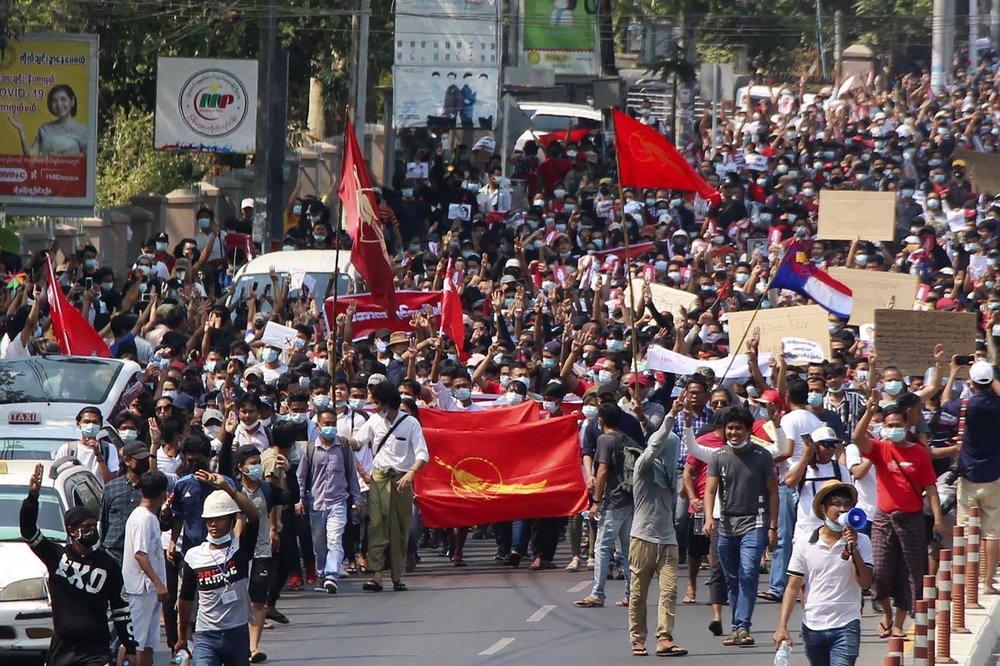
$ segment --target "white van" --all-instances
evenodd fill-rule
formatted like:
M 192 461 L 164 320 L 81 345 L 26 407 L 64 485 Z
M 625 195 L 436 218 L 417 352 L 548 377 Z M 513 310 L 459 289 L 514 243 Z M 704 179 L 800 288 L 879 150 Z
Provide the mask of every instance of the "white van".
M 293 270 L 304 270 L 306 275 L 315 280 L 311 295 L 320 311 L 326 298 L 333 295 L 331 281 L 332 275 L 337 274 L 337 292 L 342 295 L 351 292 L 357 274 L 350 260 L 351 250 L 343 249 L 338 252 L 334 250 L 302 250 L 270 252 L 256 257 L 240 268 L 235 275 L 231 292 L 226 303 L 229 308 L 249 297 L 251 285 L 255 285 L 258 297 L 271 289 L 270 271 L 273 267 L 278 276 L 279 285 L 283 288 Z M 264 302 L 261 309 L 266 312 L 270 310 L 270 306 Z
M 539 102 L 519 102 L 520 109 L 531 116 L 531 129 L 524 132 L 516 139 L 514 146 L 514 150 L 520 150 L 526 141 L 534 139 L 534 135 L 538 135 L 553 132 L 565 131 L 572 125 L 573 129 L 586 127 L 596 129 L 600 129 L 602 118 L 601 111 L 587 105 L 563 103 Z

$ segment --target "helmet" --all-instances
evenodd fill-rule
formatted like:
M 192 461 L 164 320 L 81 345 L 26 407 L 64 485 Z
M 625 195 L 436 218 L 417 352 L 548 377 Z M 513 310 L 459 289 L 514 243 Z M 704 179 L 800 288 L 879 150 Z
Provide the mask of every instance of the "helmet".
M 203 507 L 202 518 L 212 518 L 225 516 L 241 512 L 234 499 L 225 490 L 214 490 L 206 499 Z

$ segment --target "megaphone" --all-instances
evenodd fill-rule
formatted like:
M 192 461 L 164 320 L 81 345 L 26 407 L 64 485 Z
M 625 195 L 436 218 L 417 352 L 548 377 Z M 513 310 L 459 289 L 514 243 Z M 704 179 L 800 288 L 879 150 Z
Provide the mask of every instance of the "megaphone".
M 846 513 L 839 516 L 837 522 L 842 526 L 848 526 L 859 531 L 865 528 L 868 523 L 868 518 L 866 513 L 863 509 L 855 507 L 851 509 Z

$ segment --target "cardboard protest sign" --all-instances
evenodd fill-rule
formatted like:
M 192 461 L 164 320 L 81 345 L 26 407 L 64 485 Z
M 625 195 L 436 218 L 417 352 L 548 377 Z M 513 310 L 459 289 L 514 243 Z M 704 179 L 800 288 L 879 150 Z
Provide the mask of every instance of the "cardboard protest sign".
M 847 191 L 822 189 L 820 193 L 819 200 L 818 238 L 829 240 L 893 240 L 895 231 L 895 193 L 889 192 Z
M 649 283 L 654 305 L 659 312 L 677 315 L 681 307 L 689 311 L 694 308 L 697 298 L 693 293 L 659 284 Z M 635 290 L 635 297 L 636 307 L 639 308 L 642 302 L 642 293 L 645 282 L 641 279 L 632 278 L 632 286 Z M 631 303 L 629 290 L 626 286 L 623 302 L 627 307 Z
M 454 203 L 449 204 L 448 213 L 448 219 L 451 220 L 460 219 L 464 221 L 469 221 L 471 218 L 471 205 L 467 204 L 461 204 Z
M 730 312 L 728 316 L 730 348 L 733 354 L 745 353 L 745 342 L 736 348 L 747 331 L 759 327 L 761 335 L 759 352 L 782 353 L 782 338 L 796 338 L 814 341 L 821 346 L 824 358 L 829 359 L 831 355 L 828 322 L 828 312 L 818 305 L 807 305 L 761 310 L 754 316 L 752 311 Z
M 429 164 L 424 162 L 419 163 L 412 162 L 407 163 L 406 172 L 406 178 L 411 179 L 418 179 L 425 180 L 429 178 Z
M 911 310 L 913 306 L 919 281 L 918 277 L 907 273 L 880 272 L 834 267 L 829 270 L 830 276 L 846 285 L 853 293 L 853 303 L 850 320 L 850 324 L 855 325 L 873 322 L 875 310 L 888 307 L 890 299 L 894 299 L 894 309 Z
M 893 309 L 878 309 L 875 314 L 875 344 L 879 369 L 888 365 L 898 366 L 904 374 L 922 374 L 934 364 L 933 355 L 935 344 L 940 343 L 944 346 L 946 363 L 955 354 L 973 354 L 978 330 L 976 313 L 933 311 L 927 312 Z
M 1000 155 L 984 153 L 962 149 L 956 149 L 953 153 L 953 160 L 964 160 L 966 164 L 966 170 L 977 193 L 1000 194 Z
M 268 321 L 265 327 L 261 340 L 265 344 L 283 350 L 291 349 L 298 334 L 296 329 L 276 323 L 272 321 Z
M 781 339 L 784 357 L 786 364 L 792 365 L 814 363 L 822 363 L 825 359 L 824 349 L 820 343 L 815 341 L 801 338 L 787 337 Z

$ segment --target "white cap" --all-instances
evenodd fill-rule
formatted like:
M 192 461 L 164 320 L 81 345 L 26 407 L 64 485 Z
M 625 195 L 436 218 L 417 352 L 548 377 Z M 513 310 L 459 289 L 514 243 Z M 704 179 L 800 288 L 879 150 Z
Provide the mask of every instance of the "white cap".
M 234 499 L 224 490 L 215 490 L 206 498 L 203 506 L 202 515 L 203 519 L 219 517 L 239 513 L 240 510 Z
M 254 208 L 254 198 L 244 198 L 241 202 L 241 209 L 246 208 Z
M 212 420 L 217 420 L 221 423 L 225 422 L 225 418 L 221 411 L 217 409 L 208 408 L 204 412 L 202 418 L 202 424 L 206 424 Z
M 384 382 L 388 381 L 386 376 L 379 373 L 375 373 L 370 376 L 367 381 L 367 386 L 371 387 Z
M 810 436 L 814 442 L 839 442 L 840 439 L 832 428 L 828 426 L 821 426 L 813 431 Z
M 984 385 L 991 383 L 994 378 L 994 373 L 993 366 L 986 361 L 981 360 L 976 362 L 970 367 L 969 374 L 970 378 L 974 383 Z

